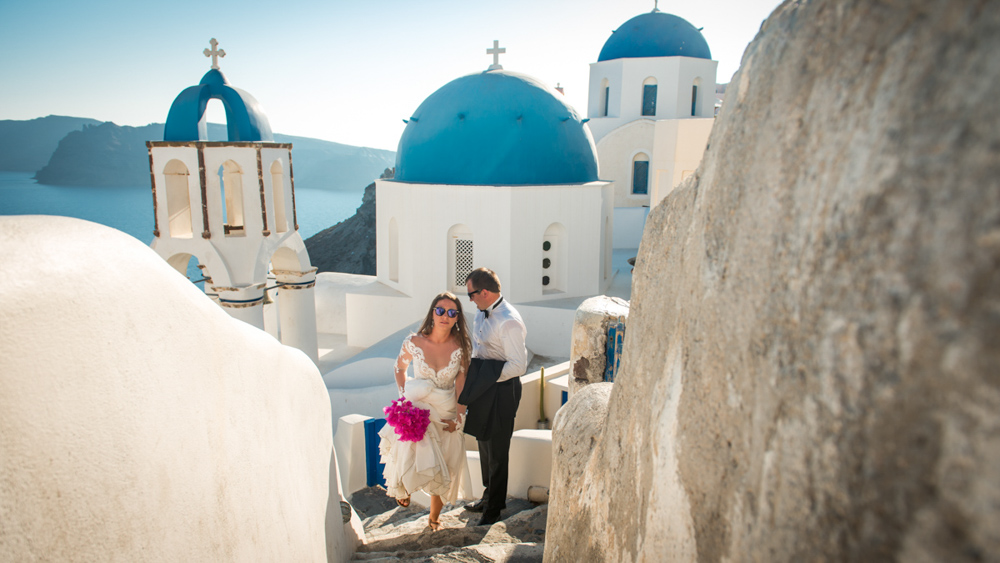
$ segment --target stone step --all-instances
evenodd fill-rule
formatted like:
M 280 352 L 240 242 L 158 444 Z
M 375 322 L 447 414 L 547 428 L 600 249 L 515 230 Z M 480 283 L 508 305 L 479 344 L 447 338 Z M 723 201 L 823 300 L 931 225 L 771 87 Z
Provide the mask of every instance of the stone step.
M 460 548 L 454 548 L 450 546 L 418 552 L 373 552 L 356 554 L 353 560 L 369 563 L 383 563 L 393 561 L 409 561 L 417 563 L 471 562 L 494 563 L 531 563 L 543 561 L 544 543 L 514 543 L 512 544 L 484 544 L 467 546 Z
M 350 500 L 362 518 L 366 534 L 366 545 L 360 546 L 353 559 L 359 561 L 541 561 L 544 545 L 547 504 L 538 505 L 522 499 L 508 499 L 506 508 L 501 514 L 501 520 L 491 526 L 477 526 L 481 514 L 465 511 L 464 502 L 444 507 L 440 518 L 444 528 L 434 533 L 428 525 L 429 510 L 414 505 L 406 508 L 398 507 L 392 498 L 385 497 L 385 491 L 376 487 L 354 494 Z

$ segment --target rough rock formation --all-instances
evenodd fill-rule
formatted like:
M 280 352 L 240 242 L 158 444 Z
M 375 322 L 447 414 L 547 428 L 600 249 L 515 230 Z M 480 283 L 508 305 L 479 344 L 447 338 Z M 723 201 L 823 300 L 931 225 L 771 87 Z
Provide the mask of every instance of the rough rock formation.
M 584 389 L 555 420 L 554 461 L 546 560 L 661 561 L 980 561 L 1000 558 L 1000 234 L 1000 112 L 995 111 L 1000 69 L 1000 4 L 984 0 L 893 2 L 815 0 L 786 2 L 766 21 L 735 74 L 699 172 L 650 213 L 637 261 L 622 370 L 608 399 L 604 424 L 579 426 L 582 410 L 573 406 L 598 392 Z
M 318 268 L 318 272 L 335 272 L 353 274 L 376 275 L 376 191 L 375 182 L 366 187 L 361 204 L 354 215 L 308 238 L 305 242 L 312 264 Z M 380 178 L 393 178 L 393 169 L 386 169 Z

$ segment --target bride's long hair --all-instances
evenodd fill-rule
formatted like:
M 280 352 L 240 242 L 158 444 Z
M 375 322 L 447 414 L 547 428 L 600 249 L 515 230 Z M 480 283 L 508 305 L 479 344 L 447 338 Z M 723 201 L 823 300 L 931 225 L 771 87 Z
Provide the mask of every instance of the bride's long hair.
M 456 323 L 452 326 L 450 334 L 456 339 L 462 351 L 462 363 L 463 369 L 468 367 L 471 360 L 471 342 L 461 302 L 455 294 L 446 291 L 439 294 L 433 299 L 418 333 L 423 336 L 429 336 L 433 330 L 434 322 L 434 308 L 437 307 L 439 302 L 445 299 L 453 301 L 456 305 L 458 313 L 456 319 Z

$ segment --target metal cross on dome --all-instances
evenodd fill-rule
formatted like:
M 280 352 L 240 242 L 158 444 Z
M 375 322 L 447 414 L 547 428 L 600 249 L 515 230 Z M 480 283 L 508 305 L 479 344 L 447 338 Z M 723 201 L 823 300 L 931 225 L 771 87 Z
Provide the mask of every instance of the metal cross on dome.
M 217 49 L 218 44 L 219 44 L 215 38 L 210 39 L 211 50 L 206 48 L 203 52 L 206 57 L 212 57 L 212 69 L 219 69 L 218 60 L 219 57 L 225 57 L 226 54 L 224 50 Z
M 487 54 L 493 55 L 493 64 L 487 70 L 500 70 L 503 68 L 499 63 L 499 55 L 506 52 L 506 48 L 500 48 L 498 40 L 493 40 L 493 49 L 487 49 Z
M 660 0 L 654 0 L 654 8 L 653 12 L 659 12 L 658 5 L 658 1 Z

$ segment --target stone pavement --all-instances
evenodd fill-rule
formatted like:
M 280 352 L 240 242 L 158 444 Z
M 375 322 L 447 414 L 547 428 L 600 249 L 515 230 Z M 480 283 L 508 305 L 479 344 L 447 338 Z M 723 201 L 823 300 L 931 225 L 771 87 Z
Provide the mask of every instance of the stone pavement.
M 540 562 L 543 556 L 547 510 L 547 504 L 538 505 L 522 499 L 508 499 L 500 521 L 491 526 L 476 526 L 481 514 L 465 511 L 464 502 L 445 506 L 440 518 L 444 529 L 434 532 L 428 527 L 428 510 L 414 505 L 408 508 L 398 507 L 393 499 L 387 496 L 381 487 L 372 487 L 355 493 L 350 500 L 363 521 L 367 543 L 359 548 L 352 560 L 371 562 L 403 561 L 418 562 L 500 562 L 517 563 Z

